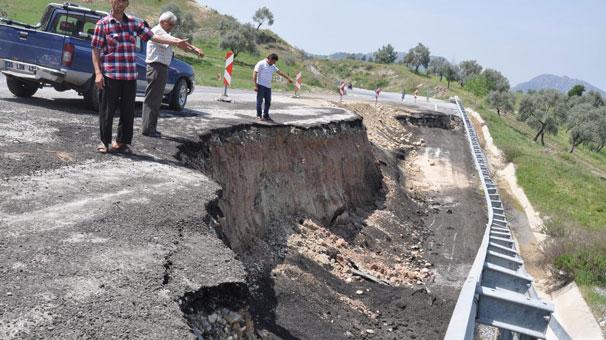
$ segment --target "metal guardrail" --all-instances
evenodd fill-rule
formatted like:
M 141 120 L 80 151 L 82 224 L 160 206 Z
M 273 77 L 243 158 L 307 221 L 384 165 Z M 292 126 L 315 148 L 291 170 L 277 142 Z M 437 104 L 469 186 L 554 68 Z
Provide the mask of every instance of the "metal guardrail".
M 500 339 L 526 339 L 537 338 L 544 339 L 550 323 L 559 326 L 552 314 L 554 310 L 553 305 L 540 299 L 532 285 L 533 279 L 525 270 L 517 242 L 513 238 L 504 213 L 504 208 L 495 183 L 490 175 L 487 160 L 479 143 L 478 137 L 460 100 L 456 97 L 456 102 L 459 113 L 463 120 L 467 138 L 473 155 L 475 165 L 479 173 L 487 205 L 488 221 L 482 242 L 467 278 L 462 288 L 445 336 L 446 340 L 474 340 L 477 323 L 499 328 Z M 556 332 L 555 338 L 568 339 L 566 332 Z

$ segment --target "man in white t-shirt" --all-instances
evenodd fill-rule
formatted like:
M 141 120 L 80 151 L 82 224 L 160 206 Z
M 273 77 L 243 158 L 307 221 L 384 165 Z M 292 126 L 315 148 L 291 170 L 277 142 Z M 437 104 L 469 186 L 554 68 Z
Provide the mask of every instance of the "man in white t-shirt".
M 147 64 L 146 74 L 147 78 L 147 85 L 143 107 L 143 119 L 142 134 L 151 137 L 161 137 L 156 128 L 168 75 L 168 69 L 173 57 L 173 52 L 170 45 L 156 43 L 149 40 L 147 44 L 146 64 Z M 170 32 L 173 30 L 177 22 L 177 18 L 172 12 L 168 11 L 161 14 L 159 20 L 159 24 L 152 28 L 152 32 L 157 36 L 170 36 Z M 201 57 L 205 56 L 202 50 L 186 42 L 183 50 L 194 53 Z
M 290 77 L 279 70 L 275 64 L 278 60 L 278 54 L 272 53 L 265 59 L 258 62 L 254 69 L 253 76 L 253 80 L 257 94 L 256 106 L 257 114 L 257 120 L 272 121 L 269 115 L 269 110 L 271 103 L 271 84 L 274 72 L 288 80 L 289 83 L 294 82 Z

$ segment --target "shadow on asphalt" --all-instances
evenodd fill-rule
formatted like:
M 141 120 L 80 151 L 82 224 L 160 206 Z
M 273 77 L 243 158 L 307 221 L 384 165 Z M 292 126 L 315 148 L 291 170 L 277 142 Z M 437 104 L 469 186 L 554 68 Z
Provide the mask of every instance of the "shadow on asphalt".
M 66 113 L 82 115 L 97 115 L 97 112 L 89 108 L 82 99 L 76 98 L 46 98 L 36 97 L 26 98 L 10 97 L 8 98 L 0 98 L 2 100 L 9 102 L 33 106 L 45 109 L 62 111 Z M 188 117 L 201 117 L 210 116 L 209 113 L 197 110 L 186 108 L 180 112 L 169 110 L 168 111 L 166 106 L 163 106 L 163 110 L 159 113 L 161 118 Z M 135 117 L 141 117 L 142 113 L 142 102 L 136 102 L 135 107 Z M 119 117 L 119 111 L 118 109 L 114 117 Z

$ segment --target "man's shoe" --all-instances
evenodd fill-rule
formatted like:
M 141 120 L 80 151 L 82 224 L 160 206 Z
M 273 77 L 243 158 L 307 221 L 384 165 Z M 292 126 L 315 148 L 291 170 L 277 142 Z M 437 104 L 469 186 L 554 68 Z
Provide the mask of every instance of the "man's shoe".
M 266 116 L 263 116 L 262 120 L 265 121 L 273 122 L 273 119 L 268 115 L 264 115 Z

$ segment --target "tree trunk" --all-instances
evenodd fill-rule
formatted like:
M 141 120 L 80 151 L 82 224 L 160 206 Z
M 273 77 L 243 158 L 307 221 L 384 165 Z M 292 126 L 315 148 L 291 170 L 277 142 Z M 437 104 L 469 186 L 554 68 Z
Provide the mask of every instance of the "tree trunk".
M 440 83 L 442 81 L 443 77 L 442 73 L 441 75 L 440 73 Z
M 450 80 L 447 80 L 447 89 L 451 88 L 450 87 Z
M 264 22 L 260 22 L 258 25 L 256 30 L 258 31 L 263 23 Z
M 499 107 L 495 108 L 497 109 L 497 113 L 499 117 L 501 116 L 500 112 L 500 108 Z
M 537 142 L 538 139 L 542 134 L 544 130 L 544 125 L 541 125 L 541 127 L 536 135 L 533 140 L 535 142 Z
M 418 73 L 418 69 L 420 66 L 421 65 L 417 65 L 415 68 L 415 73 Z
M 542 146 L 545 146 L 544 140 L 544 136 L 545 132 L 544 131 L 541 135 L 541 142 Z

